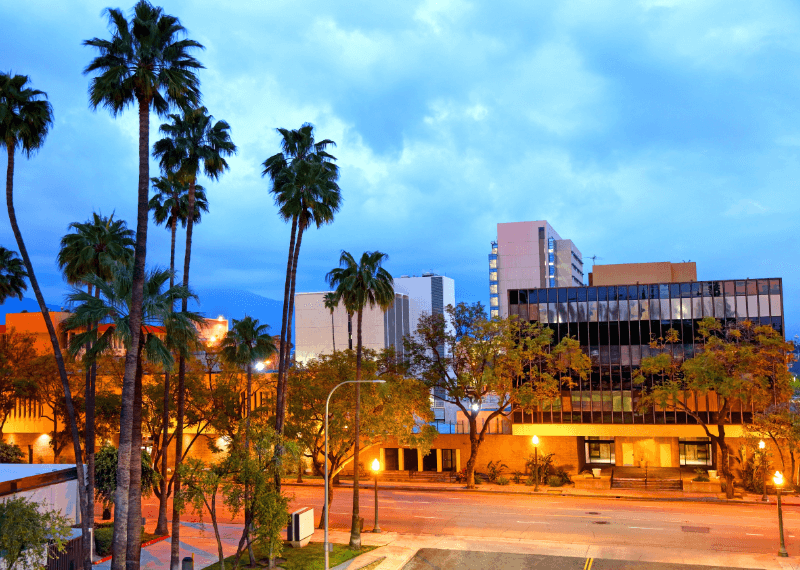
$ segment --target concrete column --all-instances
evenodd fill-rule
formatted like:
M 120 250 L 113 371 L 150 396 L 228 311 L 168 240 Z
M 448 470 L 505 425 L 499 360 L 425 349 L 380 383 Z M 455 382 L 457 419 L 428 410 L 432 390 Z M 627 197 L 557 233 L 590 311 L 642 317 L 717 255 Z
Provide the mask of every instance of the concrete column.
M 436 456 L 437 472 L 442 472 L 442 451 L 441 449 L 437 449 L 435 450 Z
M 418 471 L 421 472 L 423 471 L 423 456 L 421 451 L 417 449 L 418 467 Z
M 456 449 L 455 452 L 455 467 L 457 472 L 461 472 L 461 466 L 460 449 Z
M 385 452 L 384 448 L 380 448 L 379 451 L 379 461 L 381 466 L 381 470 L 385 472 Z
M 398 448 L 398 469 L 401 471 L 405 470 L 404 461 L 404 449 L 402 448 Z

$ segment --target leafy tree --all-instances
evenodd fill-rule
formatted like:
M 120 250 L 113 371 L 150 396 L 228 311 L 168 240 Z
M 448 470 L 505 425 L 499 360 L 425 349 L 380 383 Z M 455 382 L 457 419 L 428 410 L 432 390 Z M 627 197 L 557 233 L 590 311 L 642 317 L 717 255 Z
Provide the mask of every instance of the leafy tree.
M 136 241 L 133 269 L 133 288 L 131 323 L 132 343 L 127 355 L 120 418 L 120 444 L 119 479 L 111 570 L 121 570 L 127 564 L 127 570 L 137 570 L 139 566 L 140 526 L 138 522 L 128 527 L 128 504 L 140 504 L 140 497 L 130 492 L 130 462 L 139 455 L 131 452 L 134 426 L 134 395 L 143 297 L 148 219 L 149 167 L 149 116 L 151 108 L 160 116 L 166 115 L 170 107 L 196 105 L 200 99 L 199 82 L 196 71 L 203 67 L 190 53 L 191 49 L 202 48 L 201 44 L 185 37 L 185 30 L 177 18 L 164 14 L 162 9 L 154 6 L 145 0 L 139 0 L 134 7 L 130 22 L 119 9 L 106 9 L 111 35 L 111 40 L 96 38 L 84 41 L 84 45 L 96 48 L 99 53 L 84 70 L 85 74 L 95 74 L 88 89 L 91 108 L 106 107 L 115 117 L 135 102 L 138 106 L 139 123 L 138 176 Z M 178 570 L 178 560 L 171 561 L 171 570 Z M 88 563 L 84 562 L 85 570 L 90 570 Z M 133 536 L 129 542 L 129 530 Z
M 407 376 L 403 367 L 397 360 L 391 348 L 378 353 L 364 348 L 362 356 L 362 379 L 386 379 L 386 384 L 366 384 L 361 392 L 362 422 L 360 426 L 361 443 L 365 449 L 382 443 L 393 436 L 401 447 L 412 447 L 428 453 L 437 431 L 425 422 L 433 421 L 428 390 L 424 384 Z M 324 473 L 325 439 L 324 425 L 326 400 L 331 390 L 340 383 L 354 378 L 357 364 L 355 352 L 347 350 L 321 356 L 291 370 L 289 376 L 289 413 L 287 427 L 293 433 L 297 433 L 300 446 L 311 460 L 314 473 Z M 356 407 L 356 392 L 353 386 L 347 385 L 339 389 L 330 401 L 328 440 L 329 483 L 354 459 L 355 431 L 353 412 Z M 329 485 L 329 494 L 324 509 L 329 507 L 333 497 L 333 486 Z M 320 528 L 324 520 L 324 510 L 320 520 Z
M 24 463 L 25 455 L 19 446 L 15 444 L 0 441 L 0 464 L 19 464 Z
M 15 165 L 15 152 L 18 147 L 27 158 L 41 148 L 53 122 L 52 106 L 46 99 L 46 93 L 30 87 L 28 76 L 0 73 L 0 147 L 5 147 L 8 153 L 6 187 L 6 200 L 10 224 L 32 288 L 47 329 L 59 371 L 66 402 L 70 429 L 75 456 L 78 481 L 78 491 L 83 533 L 84 570 L 91 570 L 88 533 L 89 505 L 85 489 L 86 482 L 77 423 L 70 388 L 57 333 L 47 308 L 18 224 L 13 199 L 13 180 Z
M 258 320 L 246 315 L 242 320 L 234 319 L 231 330 L 227 332 L 221 343 L 220 355 L 224 362 L 242 367 L 246 370 L 247 380 L 244 437 L 244 450 L 245 454 L 249 453 L 249 438 L 252 409 L 252 403 L 253 393 L 252 389 L 253 361 L 267 358 L 277 351 L 272 338 L 268 333 L 269 325 L 261 325 Z M 240 547 L 247 540 L 251 566 L 255 563 L 249 535 L 252 531 L 252 511 L 248 486 L 245 485 L 244 509 L 245 521 L 243 534 L 240 540 Z
M 18 399 L 34 397 L 36 389 L 34 372 L 35 368 L 34 364 L 37 358 L 35 347 L 35 340 L 32 334 L 18 333 L 13 329 L 9 329 L 4 335 L 0 336 L 0 439 L 2 439 L 3 429 L 9 415 L 15 408 Z
M 105 508 L 109 508 L 113 504 L 117 485 L 118 449 L 109 444 L 104 444 L 96 456 L 95 475 L 96 485 L 95 494 L 97 499 L 101 500 Z M 149 496 L 160 478 L 153 468 L 151 457 L 146 450 L 141 450 L 141 491 L 143 496 Z
M 16 297 L 22 300 L 24 291 L 28 289 L 25 281 L 28 276 L 23 263 L 17 256 L 16 252 L 12 251 L 0 246 L 0 304 L 4 304 L 5 300 L 11 297 Z
M 726 493 L 729 499 L 733 496 L 733 474 L 730 468 L 731 451 L 726 440 L 725 428 L 731 411 L 738 405 L 750 405 L 762 410 L 772 403 L 785 401 L 791 394 L 791 377 L 788 366 L 792 345 L 784 341 L 771 326 L 755 326 L 750 320 L 724 326 L 714 318 L 707 317 L 698 322 L 700 349 L 696 355 L 679 364 L 680 368 L 676 373 L 676 358 L 668 351 L 642 359 L 640 370 L 634 381 L 641 385 L 647 376 L 657 376 L 659 381 L 651 388 L 643 390 L 640 407 L 646 409 L 655 406 L 669 410 L 685 412 L 700 424 L 719 453 L 719 470 L 726 482 Z M 687 394 L 716 397 L 716 410 L 707 414 L 696 410 Z M 650 346 L 657 350 L 658 345 L 654 343 Z
M 327 152 L 328 147 L 336 145 L 332 140 L 315 141 L 313 124 L 305 123 L 298 130 L 276 129 L 282 138 L 281 151 L 264 161 L 262 176 L 269 176 L 272 186 L 271 190 L 283 221 L 291 221 L 291 226 L 279 349 L 279 364 L 276 394 L 276 432 L 284 434 L 287 374 L 291 342 L 291 335 L 297 267 L 303 234 L 313 223 L 318 228 L 325 224 L 331 223 L 341 204 L 341 197 L 338 183 L 338 166 L 333 162 L 337 159 Z
M 224 121 L 213 122 L 213 118 L 204 107 L 192 108 L 184 107 L 182 115 L 173 114 L 169 116 L 173 123 L 161 124 L 160 131 L 165 137 L 154 144 L 154 155 L 159 158 L 162 171 L 174 174 L 177 180 L 188 184 L 186 222 L 186 242 L 183 275 L 183 286 L 188 288 L 194 223 L 196 219 L 195 208 L 196 180 L 202 169 L 209 178 L 216 180 L 228 167 L 225 157 L 230 156 L 236 152 L 236 147 L 230 139 L 230 126 Z M 185 402 L 183 396 L 185 392 L 185 355 L 179 354 L 176 437 L 176 458 L 182 458 L 183 432 L 183 418 L 185 411 Z M 174 511 L 172 525 L 173 544 L 171 554 L 171 568 L 177 568 L 179 555 L 178 541 L 180 530 L 179 515 Z M 176 493 L 180 492 L 180 476 L 176 466 L 176 475 L 174 483 Z M 181 303 L 181 310 L 185 312 L 188 308 L 186 298 Z
M 42 509 L 40 505 L 23 497 L 14 497 L 0 502 L 0 558 L 4 563 L 5 570 L 43 570 L 47 567 L 48 552 L 64 552 L 70 533 L 70 523 L 56 511 Z
M 771 405 L 762 412 L 754 414 L 751 423 L 745 427 L 753 438 L 768 438 L 772 440 L 779 454 L 783 472 L 789 472 L 794 483 L 798 486 L 797 473 L 797 454 L 800 447 L 800 412 L 796 403 L 791 401 Z M 787 453 L 790 463 L 790 469 L 787 471 Z
M 60 384 L 60 380 L 55 360 L 50 353 L 36 357 L 32 366 L 33 374 L 36 378 L 35 387 L 35 392 L 37 400 L 44 405 L 42 417 L 52 422 L 49 445 L 53 450 L 54 457 L 52 462 L 59 463 L 61 454 L 70 442 L 70 434 L 67 420 L 68 416 L 64 394 Z M 79 369 L 74 363 L 68 363 L 67 368 L 70 373 L 70 383 L 76 395 L 73 399 L 78 427 L 81 434 L 85 434 L 85 402 L 81 392 Z
M 508 416 L 516 406 L 526 409 L 540 408 L 560 396 L 562 387 L 571 385 L 576 377 L 585 377 L 591 364 L 574 339 L 565 338 L 557 346 L 552 346 L 552 330 L 535 323 L 527 323 L 514 318 L 508 319 L 488 318 L 482 304 L 461 304 L 446 307 L 446 316 L 441 314 L 423 315 L 420 319 L 413 337 L 405 339 L 405 349 L 410 356 L 411 369 L 433 392 L 433 397 L 458 406 L 469 424 L 470 454 L 465 468 L 467 487 L 474 488 L 474 470 L 479 449 L 493 419 Z M 482 401 L 491 396 L 496 397 L 496 408 L 485 415 L 483 427 L 478 428 Z
M 357 314 L 356 381 L 361 380 L 361 365 L 363 348 L 362 335 L 363 309 L 379 306 L 384 313 L 394 302 L 393 278 L 381 265 L 388 259 L 388 255 L 378 251 L 363 253 L 359 263 L 349 253 L 343 250 L 340 257 L 340 267 L 332 269 L 325 278 L 334 290 L 328 302 L 332 304 L 334 300 L 342 302 L 349 314 Z M 360 384 L 355 384 L 356 400 L 354 427 L 354 473 L 353 510 L 351 528 L 350 548 L 357 550 L 361 548 L 361 538 L 359 490 L 360 416 Z

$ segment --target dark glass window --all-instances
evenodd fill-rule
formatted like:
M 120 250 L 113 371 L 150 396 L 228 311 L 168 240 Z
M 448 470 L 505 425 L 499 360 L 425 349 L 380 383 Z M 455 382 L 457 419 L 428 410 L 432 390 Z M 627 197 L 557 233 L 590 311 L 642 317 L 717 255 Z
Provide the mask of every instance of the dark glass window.
M 597 288 L 593 287 L 589 287 L 587 291 L 588 299 L 588 301 L 597 301 Z
M 669 286 L 665 284 L 660 284 L 662 285 L 658 285 L 659 291 L 659 298 L 662 299 L 669 299 Z
M 648 298 L 651 299 L 659 299 L 659 285 L 650 285 L 649 288 L 649 293 Z
M 611 345 L 619 345 L 620 342 L 619 325 L 620 324 L 615 321 L 609 323 L 609 341 Z
M 762 295 L 770 294 L 769 293 L 769 281 L 767 280 L 759 280 L 758 283 L 758 293 Z
M 567 288 L 567 293 L 568 301 L 576 301 L 577 299 L 577 289 L 575 288 L 569 288 L 568 290 Z
M 698 297 L 702 296 L 702 284 L 698 282 L 690 283 L 691 287 L 691 295 L 694 297 Z
M 547 301 L 548 294 L 547 289 L 539 289 L 538 292 L 538 302 L 541 303 L 546 303 Z
M 735 284 L 735 293 L 740 296 L 746 294 L 746 282 L 744 281 L 736 281 Z
M 611 286 L 607 287 L 608 300 L 610 301 L 618 299 L 617 298 L 617 287 L 615 286 Z
M 567 300 L 567 290 L 563 288 L 559 288 L 558 291 L 558 301 L 561 302 L 566 302 Z
M 522 304 L 527 304 L 528 302 L 528 294 L 527 290 L 519 290 L 519 303 Z
M 589 344 L 594 347 L 597 347 L 599 343 L 599 324 L 596 322 L 589 322 Z
M 756 295 L 757 293 L 757 282 L 752 280 L 748 281 L 747 280 L 746 289 L 746 294 L 749 295 Z
M 598 300 L 601 301 L 606 301 L 607 299 L 607 288 L 605 287 L 598 287 L 597 290 Z
M 681 297 L 690 297 L 692 294 L 691 287 L 692 283 L 684 283 L 680 285 Z
M 510 290 L 509 293 L 509 303 L 513 305 L 518 304 L 519 295 L 517 290 Z
M 577 290 L 576 288 L 577 294 L 577 301 L 581 302 L 582 301 L 587 301 L 587 289 L 585 288 L 578 288 Z
M 639 299 L 648 299 L 648 286 L 644 285 L 642 285 L 638 287 L 638 295 Z
M 674 299 L 680 297 L 680 284 L 671 284 L 669 285 L 670 297 Z
M 553 288 L 547 290 L 548 292 L 548 302 L 551 303 L 556 303 L 557 301 L 557 290 Z
M 639 295 L 639 291 L 637 286 L 632 285 L 628 287 L 628 298 L 632 300 L 634 300 L 638 299 Z
M 782 333 L 782 325 L 781 318 L 779 317 L 773 317 L 772 320 L 772 325 L 775 330 L 780 333 Z
M 620 286 L 617 291 L 618 299 L 621 300 L 626 300 L 627 298 L 628 287 L 624 286 Z
M 780 294 L 781 292 L 781 284 L 780 280 L 776 279 L 772 279 L 774 280 L 770 280 L 770 294 Z

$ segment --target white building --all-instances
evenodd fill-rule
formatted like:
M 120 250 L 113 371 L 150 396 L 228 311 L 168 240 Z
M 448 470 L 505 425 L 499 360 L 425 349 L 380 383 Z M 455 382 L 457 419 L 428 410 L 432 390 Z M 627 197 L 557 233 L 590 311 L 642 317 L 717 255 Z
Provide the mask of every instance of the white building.
M 411 301 L 410 315 L 411 333 L 415 331 L 420 317 L 424 314 L 444 314 L 444 308 L 450 305 L 455 306 L 455 300 L 454 279 L 432 273 L 422 273 L 421 276 L 411 276 L 405 275 L 394 279 L 394 287 L 396 292 L 407 295 Z
M 492 242 L 492 250 L 489 255 L 490 277 L 490 316 L 508 317 L 507 291 L 510 289 L 584 286 L 583 262 L 581 253 L 571 240 L 563 239 L 547 221 L 538 221 L 503 223 L 497 223 L 497 240 Z
M 298 363 L 303 363 L 322 354 L 330 354 L 335 350 L 344 350 L 348 348 L 351 335 L 354 350 L 357 340 L 357 315 L 352 316 L 352 330 L 349 331 L 348 314 L 341 304 L 331 312 L 324 304 L 324 297 L 328 292 L 314 292 L 312 293 L 296 293 L 295 298 L 295 358 Z M 364 309 L 362 320 L 362 343 L 364 347 L 378 351 L 392 345 L 400 356 L 403 352 L 402 337 L 410 333 L 410 318 L 411 304 L 408 295 L 396 294 L 394 304 L 385 313 L 378 307 Z

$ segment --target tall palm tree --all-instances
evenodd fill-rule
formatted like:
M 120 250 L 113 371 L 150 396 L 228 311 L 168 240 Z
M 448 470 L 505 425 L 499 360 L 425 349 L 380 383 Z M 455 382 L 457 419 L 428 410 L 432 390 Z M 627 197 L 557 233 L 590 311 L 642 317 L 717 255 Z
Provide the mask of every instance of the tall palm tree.
M 245 454 L 249 453 L 249 442 L 250 420 L 252 413 L 252 382 L 253 362 L 257 360 L 266 359 L 277 351 L 273 339 L 268 333 L 269 325 L 261 325 L 258 320 L 246 315 L 242 320 L 233 320 L 232 329 L 226 333 L 221 342 L 220 349 L 221 358 L 226 362 L 240 367 L 244 367 L 247 375 L 245 422 L 245 438 L 244 442 Z M 237 566 L 243 543 L 247 542 L 250 561 L 250 567 L 255 566 L 255 560 L 251 544 L 250 535 L 252 523 L 252 511 L 249 498 L 249 486 L 246 480 L 245 485 L 245 522 L 242 536 L 237 551 L 235 566 Z
M 12 297 L 16 297 L 22 300 L 24 291 L 28 289 L 25 281 L 28 276 L 23 263 L 17 256 L 16 252 L 12 251 L 0 246 L 0 304 L 4 303 L 7 298 Z
M 331 270 L 325 278 L 334 290 L 332 294 L 334 299 L 343 303 L 348 312 L 357 315 L 356 380 L 361 380 L 362 342 L 362 328 L 363 312 L 365 308 L 379 306 L 384 312 L 394 303 L 393 277 L 381 266 L 389 257 L 378 251 L 363 253 L 358 263 L 349 252 L 342 251 L 340 258 L 340 266 Z M 361 549 L 361 536 L 359 504 L 359 462 L 360 440 L 360 384 L 356 383 L 356 405 L 354 429 L 355 441 L 353 459 L 354 471 L 353 510 L 351 526 L 350 549 Z
M 236 147 L 230 137 L 230 127 L 227 122 L 221 120 L 216 122 L 204 106 L 195 109 L 184 108 L 183 114 L 169 114 L 172 123 L 161 124 L 160 131 L 165 136 L 154 144 L 154 156 L 160 159 L 161 171 L 173 173 L 178 181 L 188 184 L 186 223 L 186 243 L 183 274 L 183 285 L 188 289 L 193 231 L 195 218 L 196 182 L 201 170 L 211 179 L 216 180 L 229 167 L 225 158 L 236 152 Z M 183 454 L 183 421 L 185 409 L 185 358 L 181 355 L 179 359 L 178 376 L 178 393 L 176 427 L 175 433 L 176 457 L 175 473 L 173 486 L 176 497 L 180 491 L 179 461 Z M 171 569 L 176 570 L 179 564 L 179 549 L 180 521 L 179 504 L 173 503 Z M 187 299 L 182 301 L 182 311 L 187 311 Z
M 173 366 L 172 345 L 178 343 L 183 344 L 185 353 L 193 347 L 197 339 L 196 325 L 204 321 L 201 316 L 191 312 L 174 313 L 172 309 L 175 301 L 192 296 L 183 286 L 174 286 L 165 291 L 164 287 L 170 278 L 167 270 L 150 270 L 145 276 L 141 329 L 136 348 L 132 344 L 134 337 L 131 325 L 133 280 L 131 265 L 116 264 L 111 267 L 112 278 L 106 281 L 96 276 L 88 276 L 85 280 L 101 293 L 95 297 L 82 290 L 75 290 L 67 299 L 75 310 L 64 322 L 64 330 L 81 330 L 70 343 L 70 351 L 75 354 L 85 347 L 86 341 L 96 339 L 86 356 L 88 360 L 94 361 L 118 341 L 129 351 L 137 355 L 135 376 L 132 441 L 137 450 L 141 448 L 142 432 L 142 365 L 143 357 L 168 369 Z M 131 459 L 130 492 L 141 494 L 141 454 L 137 453 Z M 141 528 L 141 502 L 132 502 L 127 514 L 130 526 L 135 523 Z M 111 324 L 101 335 L 99 329 L 99 323 Z M 158 338 L 162 327 L 166 334 L 166 339 Z M 138 559 L 140 552 L 132 552 L 133 558 Z M 129 539 L 136 539 L 136 534 L 129 533 Z M 133 548 L 141 548 L 141 539 Z
M 332 342 L 333 352 L 335 352 L 335 336 L 334 319 L 333 315 L 335 310 L 338 305 L 338 301 L 333 293 L 326 293 L 323 297 L 323 301 L 325 308 L 329 309 L 331 317 L 332 337 Z
M 74 222 L 69 225 L 70 232 L 62 237 L 60 250 L 57 257 L 57 262 L 68 283 L 75 285 L 81 283 L 86 284 L 88 295 L 92 296 L 92 286 L 86 279 L 93 275 L 107 282 L 113 277 L 111 266 L 116 263 L 132 264 L 135 233 L 128 228 L 124 220 L 115 220 L 113 215 L 106 217 L 93 212 L 92 218 L 82 223 Z M 85 448 L 87 467 L 87 497 L 94 497 L 95 423 L 95 402 L 97 367 L 96 363 L 85 360 Z M 89 352 L 94 341 L 90 339 L 85 348 Z
M 203 48 L 201 44 L 185 37 L 186 31 L 176 17 L 168 15 L 145 0 L 139 0 L 134 7 L 130 21 L 117 9 L 106 8 L 111 34 L 111 40 L 96 38 L 84 41 L 84 45 L 96 48 L 100 53 L 84 70 L 84 74 L 97 73 L 90 83 L 89 96 L 91 108 L 106 107 L 115 117 L 135 102 L 138 106 L 139 126 L 139 164 L 136 239 L 134 258 L 131 323 L 133 338 L 132 347 L 138 346 L 145 271 L 148 212 L 149 170 L 149 118 L 151 107 L 160 116 L 165 115 L 172 106 L 196 105 L 200 99 L 199 82 L 196 71 L 203 67 L 189 52 L 194 48 Z M 114 538 L 112 546 L 112 570 L 122 570 L 127 558 L 128 570 L 138 569 L 139 560 L 126 555 L 128 549 L 133 556 L 140 540 L 140 524 L 136 524 L 130 531 L 138 536 L 128 545 L 127 511 L 130 502 L 141 503 L 141 497 L 130 495 L 130 459 L 139 455 L 132 452 L 133 405 L 136 365 L 135 349 L 127 353 L 123 380 L 114 528 Z M 176 563 L 171 570 L 178 570 Z
M 30 284 L 39 305 L 51 342 L 65 397 L 65 402 L 76 461 L 79 499 L 81 513 L 84 555 L 83 565 L 85 570 L 91 570 L 91 560 L 88 550 L 90 546 L 88 537 L 89 501 L 85 491 L 85 475 L 78 426 L 67 374 L 57 334 L 43 297 L 17 221 L 13 200 L 13 180 L 15 164 L 15 153 L 18 148 L 28 158 L 42 147 L 53 121 L 52 108 L 44 92 L 30 87 L 28 76 L 0 73 L 0 147 L 5 147 L 8 155 L 6 186 L 6 196 L 9 219 Z
M 296 130 L 276 129 L 282 136 L 282 151 L 264 161 L 262 176 L 269 176 L 272 184 L 271 192 L 279 209 L 279 214 L 284 221 L 291 221 L 290 239 L 281 328 L 278 380 L 276 391 L 276 431 L 282 435 L 285 421 L 286 384 L 291 342 L 291 327 L 298 260 L 303 233 L 312 223 L 319 227 L 332 221 L 341 204 L 341 196 L 338 184 L 338 166 L 333 162 L 337 159 L 327 152 L 327 148 L 336 144 L 331 140 L 314 141 L 313 125 L 306 123 Z M 282 449 L 276 450 L 276 458 L 280 461 Z M 281 485 L 278 478 L 275 483 Z
M 183 183 L 172 173 L 160 177 L 151 179 L 155 193 L 148 204 L 153 213 L 153 218 L 157 225 L 165 224 L 171 233 L 170 262 L 170 288 L 174 286 L 176 234 L 178 222 L 186 229 L 188 214 L 188 202 L 189 184 Z M 159 494 L 159 512 L 155 534 L 160 535 L 167 535 L 167 500 L 170 487 L 165 476 L 160 479 L 161 492 Z M 208 213 L 208 204 L 203 186 L 195 184 L 195 203 L 193 223 L 200 223 L 202 213 Z M 165 370 L 162 412 L 162 426 L 169 426 L 169 410 L 171 397 L 170 372 Z M 161 473 L 167 474 L 167 453 L 161 453 Z M 162 449 L 166 450 L 169 442 L 168 429 L 163 429 L 162 438 Z

